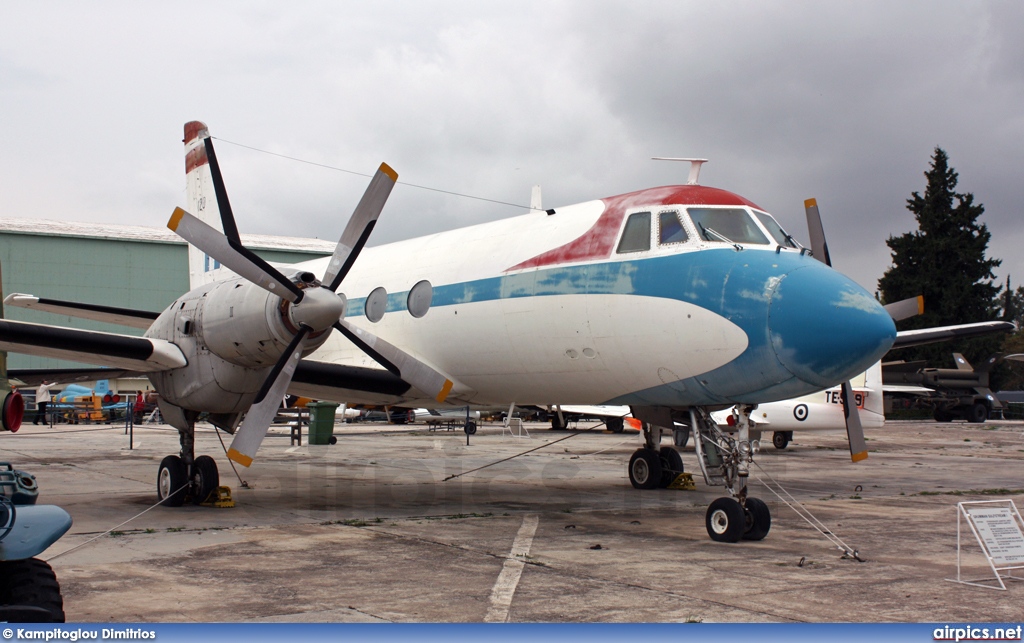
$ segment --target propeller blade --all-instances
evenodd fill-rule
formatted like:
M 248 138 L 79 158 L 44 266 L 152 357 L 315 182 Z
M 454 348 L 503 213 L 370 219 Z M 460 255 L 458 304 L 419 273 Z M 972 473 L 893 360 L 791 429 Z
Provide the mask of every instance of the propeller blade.
M 432 396 L 437 402 L 444 402 L 453 388 L 453 382 L 445 376 L 419 360 L 386 341 L 343 320 L 341 320 L 333 326 L 379 364 L 417 389 Z
M 858 462 L 868 457 L 866 442 L 864 438 L 863 429 L 851 384 L 847 381 L 842 383 L 841 395 L 852 462 Z
M 218 261 L 224 266 L 260 287 L 293 303 L 302 299 L 303 293 L 296 285 L 274 268 L 239 243 L 180 208 L 175 208 L 167 227 L 190 243 Z
M 242 423 L 235 435 L 227 454 L 228 458 L 246 467 L 250 466 L 281 404 L 301 357 L 303 341 L 311 329 L 306 326 L 302 326 L 271 371 L 246 414 Z
M 923 314 L 924 310 L 924 298 L 920 294 L 919 296 L 898 301 L 884 306 L 885 309 L 894 320 L 898 321 L 918 315 Z
M 340 238 L 322 281 L 332 291 L 336 291 L 368 239 L 385 204 L 397 180 L 397 173 L 383 162 L 372 179 L 368 187 L 349 220 Z
M 240 244 L 240 238 L 230 205 L 222 175 L 211 138 L 204 138 L 204 146 L 221 217 L 223 230 L 228 239 Z
M 809 237 L 811 245 L 812 256 L 831 267 L 832 265 L 816 199 L 805 199 L 805 211 L 807 220 Z

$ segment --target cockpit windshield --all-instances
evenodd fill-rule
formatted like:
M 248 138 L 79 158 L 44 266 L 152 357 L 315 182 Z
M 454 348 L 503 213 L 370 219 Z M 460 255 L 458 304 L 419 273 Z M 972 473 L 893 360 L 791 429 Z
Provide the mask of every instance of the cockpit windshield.
M 704 241 L 723 242 L 769 245 L 769 241 L 750 217 L 746 210 L 737 208 L 688 208 L 687 211 Z
M 752 211 L 764 227 L 771 235 L 780 246 L 796 248 L 798 247 L 793 238 L 783 230 L 773 217 L 766 213 L 755 210 Z

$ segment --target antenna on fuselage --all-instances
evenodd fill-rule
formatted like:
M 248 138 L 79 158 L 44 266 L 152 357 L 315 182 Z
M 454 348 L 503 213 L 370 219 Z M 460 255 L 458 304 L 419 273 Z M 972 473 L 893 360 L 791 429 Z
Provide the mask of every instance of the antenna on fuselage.
M 692 158 L 658 157 L 652 157 L 652 160 L 689 162 L 691 164 L 687 181 L 687 185 L 697 185 L 702 164 L 708 162 L 708 159 Z

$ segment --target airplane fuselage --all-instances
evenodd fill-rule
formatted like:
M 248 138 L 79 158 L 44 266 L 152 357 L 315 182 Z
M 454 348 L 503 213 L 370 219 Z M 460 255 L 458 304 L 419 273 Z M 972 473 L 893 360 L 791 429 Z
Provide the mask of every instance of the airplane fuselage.
M 795 397 L 831 386 L 863 370 L 887 351 L 896 335 L 892 320 L 863 288 L 796 248 L 773 241 L 767 225 L 751 234 L 764 242 L 730 242 L 703 235 L 687 209 L 740 211 L 754 224 L 757 206 L 731 193 L 702 186 L 688 185 L 652 189 L 557 209 L 553 215 L 539 212 L 363 250 L 342 288 L 348 299 L 345 319 L 403 348 L 456 381 L 454 404 L 625 404 L 678 407 L 764 402 Z M 204 383 L 215 381 L 237 399 L 223 406 L 243 409 L 288 341 L 276 315 L 288 316 L 279 298 L 243 282 L 230 280 L 194 290 L 173 305 L 154 326 L 151 335 L 195 344 L 189 351 L 202 359 L 209 352 L 227 361 L 215 375 L 212 363 L 195 369 L 210 376 L 179 375 L 174 389 L 187 409 L 189 395 L 204 395 Z M 294 381 L 290 392 L 352 403 L 399 403 L 418 406 L 438 406 L 415 388 L 399 395 L 346 391 Z M 340 334 L 332 332 L 309 360 L 380 368 Z M 620 251 L 627 221 L 649 211 L 646 243 Z M 324 275 L 327 258 L 292 266 L 285 273 L 301 271 Z M 674 213 L 684 232 L 664 244 L 663 225 L 677 225 L 663 213 Z M 191 338 L 182 336 L 186 316 L 193 321 Z M 217 340 L 217 325 L 230 330 L 222 341 Z M 424 288 L 428 291 L 429 307 L 423 305 Z

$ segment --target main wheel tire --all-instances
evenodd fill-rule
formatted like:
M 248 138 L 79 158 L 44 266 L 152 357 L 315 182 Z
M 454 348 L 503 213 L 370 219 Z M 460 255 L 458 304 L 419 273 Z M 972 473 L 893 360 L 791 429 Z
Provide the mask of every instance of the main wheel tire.
M 706 515 L 706 529 L 712 540 L 720 542 L 736 543 L 742 538 L 745 528 L 745 513 L 743 507 L 735 499 L 723 497 L 715 500 L 709 505 Z
M 65 622 L 62 597 L 59 584 L 51 567 L 43 560 L 33 559 L 0 562 L 0 605 L 8 608 L 16 606 L 28 608 L 18 616 L 26 620 L 21 622 L 42 622 L 61 623 Z
M 468 435 L 472 435 L 476 434 L 477 430 L 477 425 L 475 421 L 471 420 L 466 422 L 464 428 L 464 432 L 468 434 Z
M 771 515 L 768 506 L 761 499 L 748 497 L 745 503 L 744 509 L 745 523 L 743 539 L 756 541 L 763 540 L 769 532 L 771 527 Z
M 972 405 L 967 411 L 967 420 L 972 423 L 983 423 L 988 419 L 989 409 L 987 405 L 981 402 L 979 402 Z
M 944 423 L 952 421 L 954 417 L 952 413 L 947 410 L 943 409 L 935 409 L 933 416 L 935 421 Z
M 186 466 L 179 456 L 169 455 L 162 460 L 158 470 L 157 489 L 158 499 L 163 506 L 177 507 L 182 506 L 185 500 L 189 480 Z
M 208 455 L 204 455 L 196 458 L 192 468 L 191 486 L 192 498 L 194 504 L 200 504 L 206 501 L 219 485 L 219 474 L 217 465 L 214 459 Z
M 656 489 L 661 483 L 662 470 L 659 453 L 651 449 L 642 448 L 635 451 L 630 460 L 628 470 L 630 482 L 635 489 Z
M 624 429 L 624 422 L 623 418 L 608 418 L 606 421 L 606 425 L 607 429 L 613 433 L 622 433 Z
M 566 424 L 562 422 L 559 418 L 558 413 L 551 416 L 550 422 L 551 422 L 551 430 L 562 430 L 566 429 Z
M 774 447 L 781 450 L 786 448 L 790 440 L 789 432 L 777 431 L 773 433 L 772 443 Z
M 682 459 L 680 455 L 674 448 L 667 446 L 662 446 L 659 451 L 659 458 L 662 469 L 661 478 L 659 486 L 666 489 L 675 479 L 678 474 L 684 472 L 684 467 Z

